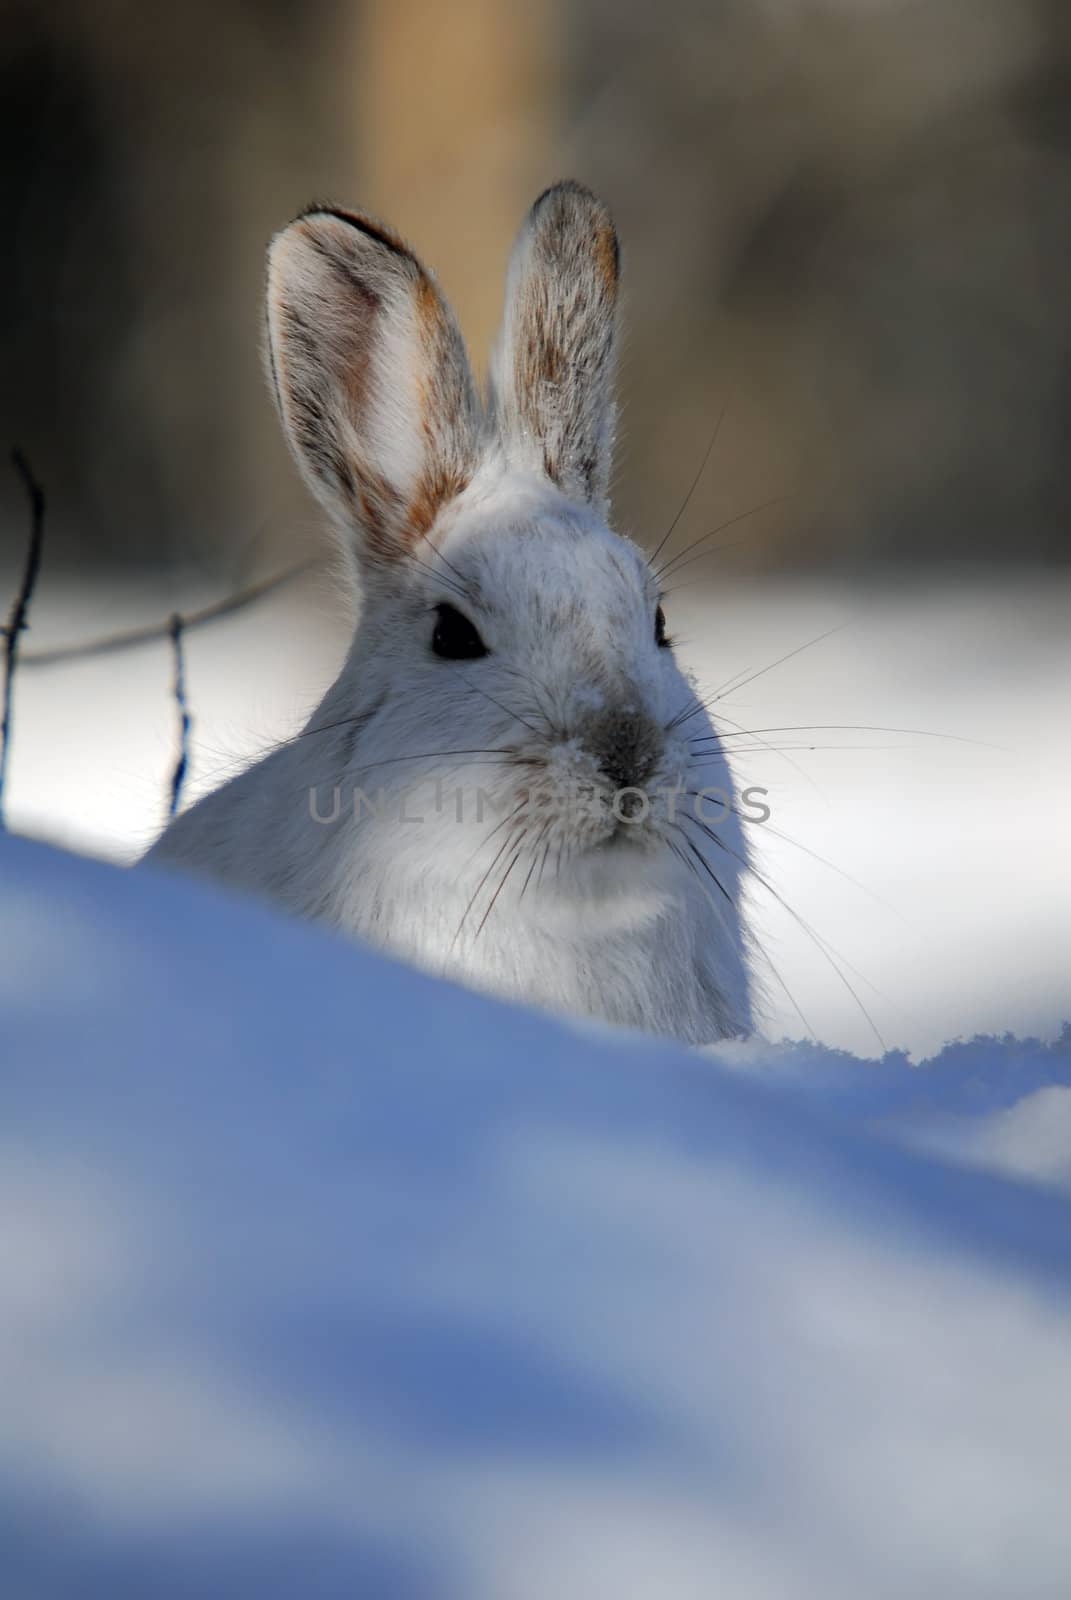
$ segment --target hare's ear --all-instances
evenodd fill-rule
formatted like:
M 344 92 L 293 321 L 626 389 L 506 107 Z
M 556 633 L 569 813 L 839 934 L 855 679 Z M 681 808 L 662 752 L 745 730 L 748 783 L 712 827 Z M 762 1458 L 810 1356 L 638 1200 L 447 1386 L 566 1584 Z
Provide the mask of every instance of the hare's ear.
M 608 211 L 596 197 L 579 185 L 568 181 L 548 189 L 532 206 L 514 245 L 508 270 L 504 318 L 491 365 L 492 404 L 507 459 L 519 466 L 541 470 L 569 496 L 604 509 L 609 484 L 615 412 L 613 389 L 619 259 L 616 233 Z
M 452 315 L 431 278 L 412 253 L 388 231 L 364 217 L 324 208 L 309 211 L 276 236 L 269 250 L 267 296 L 268 346 L 272 381 L 288 441 L 311 488 L 355 543 L 358 558 L 383 563 L 399 559 L 428 529 L 441 505 L 464 489 L 475 467 L 478 435 L 478 404 L 463 343 Z

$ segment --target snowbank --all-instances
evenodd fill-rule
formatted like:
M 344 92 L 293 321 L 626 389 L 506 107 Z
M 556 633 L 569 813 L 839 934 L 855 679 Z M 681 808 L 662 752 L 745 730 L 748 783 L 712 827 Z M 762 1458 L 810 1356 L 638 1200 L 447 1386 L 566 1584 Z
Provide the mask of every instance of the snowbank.
M 1056 1039 L 977 1036 L 945 1045 L 938 1054 L 915 1065 L 903 1052 L 890 1051 L 879 1061 L 867 1061 L 808 1041 L 775 1046 L 758 1040 L 741 1046 L 723 1046 L 711 1053 L 724 1065 L 736 1066 L 754 1082 L 764 1081 L 787 1093 L 811 1098 L 826 1114 L 960 1161 L 1071 1189 L 1071 1023 L 1065 1023 Z
M 993 1159 L 1030 1144 L 1040 1177 L 1067 1176 L 1063 1151 L 1040 1140 L 1068 1093 L 1069 1042 L 955 1045 L 926 1070 L 894 1057 L 870 1066 L 806 1045 L 689 1055 L 648 1041 L 569 1027 L 483 1000 L 211 890 L 147 871 L 128 873 L 15 840 L 0 844 L 0 1392 L 0 1585 L 19 1600 L 65 1597 L 370 1597 L 374 1600 L 689 1600 L 693 1597 L 1043 1597 L 1065 1592 L 1071 1570 L 1071 1229 L 1063 1194 L 918 1154 L 887 1135 L 932 1136 L 960 1154 L 982 1128 Z

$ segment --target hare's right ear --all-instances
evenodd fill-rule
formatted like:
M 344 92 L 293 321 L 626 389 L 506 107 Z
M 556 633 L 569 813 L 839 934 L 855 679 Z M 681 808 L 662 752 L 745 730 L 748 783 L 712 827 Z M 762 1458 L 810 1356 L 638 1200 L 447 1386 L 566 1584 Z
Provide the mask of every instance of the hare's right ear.
M 475 470 L 478 445 L 478 404 L 463 343 L 451 313 L 430 276 L 407 247 L 383 227 L 362 216 L 326 208 L 309 211 L 276 236 L 269 250 L 267 296 L 268 345 L 272 383 L 288 440 L 310 487 L 355 544 L 358 559 L 385 564 L 400 559 L 428 529 L 440 507 L 463 489 Z
M 608 210 L 591 192 L 575 182 L 562 182 L 546 190 L 532 206 L 512 250 L 507 278 L 505 312 L 491 367 L 492 405 L 502 445 L 510 463 L 547 475 L 566 495 L 604 510 L 609 485 L 615 413 L 613 390 L 618 282 L 618 241 Z

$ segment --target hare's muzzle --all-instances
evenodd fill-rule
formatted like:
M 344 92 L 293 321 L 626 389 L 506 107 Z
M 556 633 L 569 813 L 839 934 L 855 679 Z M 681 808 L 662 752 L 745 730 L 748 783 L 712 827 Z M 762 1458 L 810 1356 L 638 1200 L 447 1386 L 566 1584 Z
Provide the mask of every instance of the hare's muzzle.
M 656 771 L 663 754 L 664 740 L 661 728 L 645 713 L 633 711 L 606 711 L 594 717 L 584 729 L 584 741 L 600 773 L 616 791 L 642 789 Z

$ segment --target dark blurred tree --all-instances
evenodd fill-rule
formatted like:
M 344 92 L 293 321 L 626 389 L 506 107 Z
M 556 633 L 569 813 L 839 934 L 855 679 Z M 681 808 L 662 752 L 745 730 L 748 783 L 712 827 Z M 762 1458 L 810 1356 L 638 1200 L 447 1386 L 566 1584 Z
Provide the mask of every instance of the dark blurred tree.
M 133 0 L 70 0 L 60 8 L 7 0 L 0 38 L 0 201 L 11 241 L 0 259 L 1 436 L 22 442 L 51 486 L 50 560 L 87 556 L 141 564 L 208 559 L 242 541 L 270 513 L 271 497 L 262 492 L 253 438 L 262 438 L 258 300 L 263 244 L 280 217 L 264 190 L 305 151 L 317 125 L 317 97 L 309 82 L 316 66 L 317 4 L 297 8 L 272 0 L 187 0 L 182 7 L 147 7 Z M 0 498 L 6 542 L 15 503 L 5 483 Z

